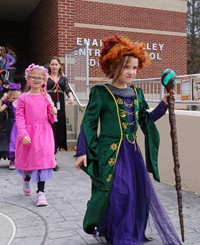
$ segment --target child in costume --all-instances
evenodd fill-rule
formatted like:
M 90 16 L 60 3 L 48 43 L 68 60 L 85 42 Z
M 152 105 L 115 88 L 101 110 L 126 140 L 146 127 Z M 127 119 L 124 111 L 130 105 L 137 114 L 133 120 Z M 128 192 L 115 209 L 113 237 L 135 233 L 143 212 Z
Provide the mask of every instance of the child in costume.
M 16 61 L 16 60 L 13 56 L 9 55 L 6 51 L 6 48 L 4 46 L 0 46 L 0 69 L 3 69 L 8 70 Z
M 46 206 L 47 202 L 44 190 L 46 181 L 53 176 L 53 168 L 55 167 L 54 148 L 54 138 L 51 123 L 54 123 L 57 111 L 53 104 L 51 99 L 45 91 L 46 83 L 48 76 L 47 69 L 42 66 L 31 64 L 25 71 L 25 77 L 30 87 L 29 91 L 19 96 L 16 115 L 16 119 L 18 132 L 16 148 L 16 166 L 17 172 L 21 174 L 23 178 L 23 189 L 25 195 L 31 195 L 31 191 L 30 180 L 37 182 L 37 206 Z
M 8 80 L 3 80 L 1 85 L 0 92 L 0 100 L 6 92 L 7 94 L 9 90 L 9 84 L 12 83 Z
M 1 70 L 0 68 L 0 99 L 3 95 L 3 82 L 5 79 L 6 71 L 5 70 Z
M 15 103 L 21 93 L 20 89 L 21 85 L 20 84 L 10 83 L 8 89 L 9 89 L 8 93 L 4 93 L 3 97 L 0 100 L 0 158 L 6 159 L 6 158 L 10 160 L 9 167 L 10 171 L 11 170 L 15 169 L 15 152 L 16 140 L 17 132 L 15 115 L 16 113 L 16 108 Z
M 155 230 L 159 236 L 155 238 L 166 245 L 181 244 L 179 239 L 165 212 L 156 195 L 148 173 L 152 173 L 155 180 L 160 181 L 157 162 L 159 143 L 159 134 L 154 122 L 164 115 L 167 109 L 167 98 L 169 94 L 165 95 L 157 107 L 150 113 L 147 111 L 148 105 L 144 97 L 142 89 L 136 88 L 132 82 L 135 78 L 139 69 L 141 69 L 150 62 L 144 43 L 132 42 L 130 39 L 115 35 L 103 40 L 103 46 L 101 51 L 100 60 L 101 67 L 106 76 L 111 80 L 111 84 L 99 85 L 94 86 L 91 90 L 89 101 L 81 126 L 77 149 L 75 167 L 79 169 L 81 167 L 90 177 L 92 181 L 92 192 L 90 200 L 88 201 L 87 208 L 83 223 L 83 227 L 86 233 L 92 234 L 99 240 L 106 239 L 107 244 L 118 245 L 136 245 L 141 244 L 150 239 L 145 234 L 147 226 L 152 219 L 154 222 Z M 145 135 L 146 167 L 143 158 L 140 149 L 137 143 L 137 131 L 139 125 Z M 100 131 L 97 135 L 99 121 L 100 119 Z

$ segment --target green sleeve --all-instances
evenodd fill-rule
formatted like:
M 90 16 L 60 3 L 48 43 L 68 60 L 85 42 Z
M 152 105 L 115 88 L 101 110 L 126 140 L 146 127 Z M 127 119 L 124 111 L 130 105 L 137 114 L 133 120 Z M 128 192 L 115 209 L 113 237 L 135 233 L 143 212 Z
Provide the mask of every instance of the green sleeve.
M 160 178 L 158 168 L 158 158 L 159 144 L 160 140 L 159 133 L 156 126 L 154 122 L 151 118 L 147 110 L 149 107 L 146 101 L 145 100 L 144 95 L 142 89 L 137 89 L 138 94 L 139 108 L 139 122 L 141 129 L 145 136 L 145 152 L 146 164 L 148 172 L 152 173 L 155 180 L 159 182 Z
M 101 179 L 98 178 L 98 169 L 99 151 L 99 147 L 97 131 L 98 127 L 99 117 L 102 109 L 103 99 L 100 86 L 96 86 L 91 89 L 91 92 L 89 98 L 89 102 L 85 112 L 81 126 L 86 140 L 86 145 L 87 163 L 87 167 L 82 166 L 82 170 L 84 171 L 91 177 L 93 184 L 97 188 L 103 190 L 107 189 L 107 188 Z
M 84 115 L 81 126 L 84 133 L 86 139 L 87 149 L 87 156 L 88 160 L 98 160 L 98 139 L 97 132 L 98 126 L 99 116 L 101 112 L 102 104 L 102 98 L 100 93 L 97 87 L 93 87 L 91 90 L 89 98 L 89 102 Z

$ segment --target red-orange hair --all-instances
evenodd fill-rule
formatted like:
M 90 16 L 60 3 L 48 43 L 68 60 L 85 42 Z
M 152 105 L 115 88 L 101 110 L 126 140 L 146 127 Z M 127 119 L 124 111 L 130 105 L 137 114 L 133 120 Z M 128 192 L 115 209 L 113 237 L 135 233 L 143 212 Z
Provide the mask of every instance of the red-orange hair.
M 100 65 L 102 70 L 107 77 L 112 78 L 111 64 L 112 65 L 116 65 L 120 63 L 126 56 L 133 56 L 133 57 L 138 59 L 138 68 L 143 68 L 145 64 L 151 63 L 147 52 L 145 48 L 145 43 L 133 42 L 129 39 L 122 36 L 117 35 L 113 35 L 113 36 L 106 38 L 102 40 L 103 44 L 103 47 L 101 51 L 100 60 Z

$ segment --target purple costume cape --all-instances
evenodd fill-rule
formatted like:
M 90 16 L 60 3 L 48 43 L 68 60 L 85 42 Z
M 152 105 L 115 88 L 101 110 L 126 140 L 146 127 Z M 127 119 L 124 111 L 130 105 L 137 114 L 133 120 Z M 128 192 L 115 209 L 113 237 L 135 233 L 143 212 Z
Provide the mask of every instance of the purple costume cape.
M 0 113 L 0 158 L 12 160 L 16 159 L 15 158 L 15 152 L 16 138 L 17 132 L 15 115 L 16 111 L 16 109 L 12 104 L 12 103 L 5 99 L 4 104 L 8 106 L 7 107 L 4 111 Z

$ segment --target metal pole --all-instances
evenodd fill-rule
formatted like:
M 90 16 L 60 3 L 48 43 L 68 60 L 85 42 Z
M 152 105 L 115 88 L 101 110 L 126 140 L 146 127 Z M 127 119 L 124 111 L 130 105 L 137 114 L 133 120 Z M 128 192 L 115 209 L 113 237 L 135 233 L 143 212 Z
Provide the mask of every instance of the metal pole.
M 89 45 L 90 44 L 86 43 L 86 48 L 85 46 L 86 50 L 86 99 L 89 100 L 89 50 L 88 52 Z

